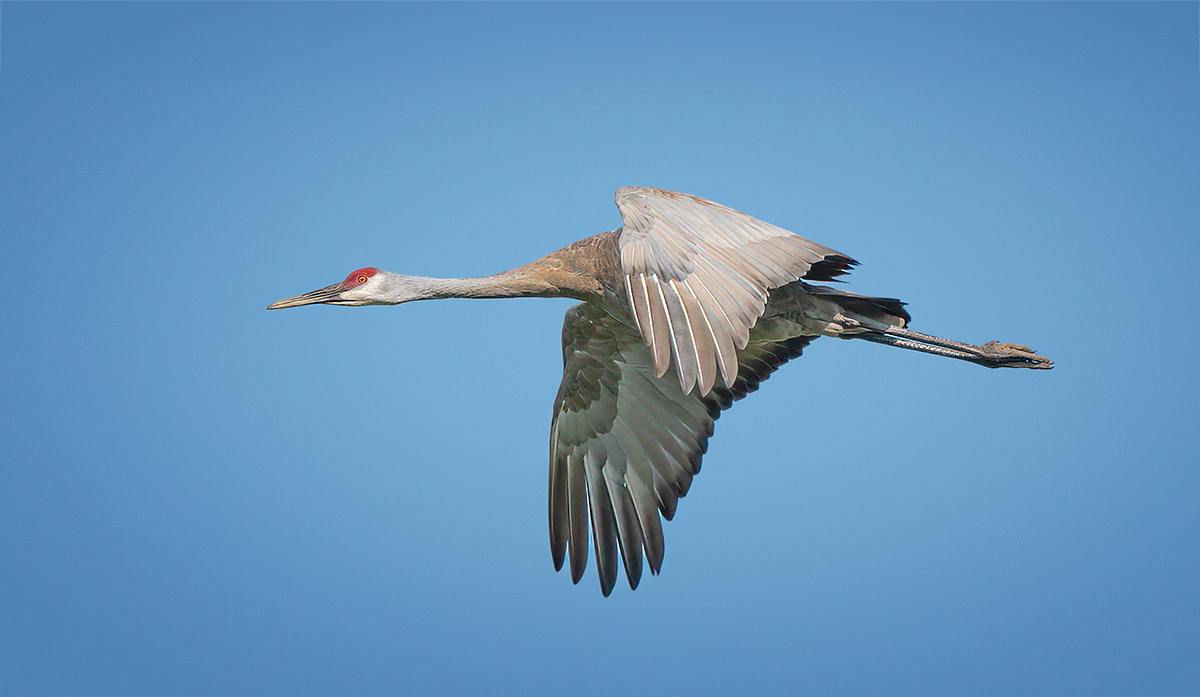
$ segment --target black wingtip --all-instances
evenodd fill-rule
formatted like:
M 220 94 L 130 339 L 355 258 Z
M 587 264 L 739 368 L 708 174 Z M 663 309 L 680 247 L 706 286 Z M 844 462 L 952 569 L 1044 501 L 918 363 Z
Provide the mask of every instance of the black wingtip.
M 836 277 L 849 273 L 853 267 L 860 264 L 852 258 L 839 254 L 830 254 L 812 265 L 808 271 L 802 278 L 806 280 L 817 281 L 833 281 Z

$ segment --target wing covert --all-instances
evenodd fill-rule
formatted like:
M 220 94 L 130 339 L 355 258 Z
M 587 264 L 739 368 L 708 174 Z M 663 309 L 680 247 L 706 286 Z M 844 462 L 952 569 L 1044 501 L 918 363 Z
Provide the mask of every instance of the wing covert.
M 664 376 L 674 359 L 682 391 L 687 394 L 697 385 L 701 396 L 713 390 L 718 372 L 730 385 L 738 374 L 737 351 L 748 345 L 750 330 L 764 311 L 770 289 L 801 279 L 828 280 L 845 273 L 858 262 L 831 249 L 727 207 L 695 196 L 645 187 L 622 187 L 616 191 L 616 203 L 623 218 L 620 246 L 622 274 L 630 310 L 643 341 L 650 347 L 656 377 Z

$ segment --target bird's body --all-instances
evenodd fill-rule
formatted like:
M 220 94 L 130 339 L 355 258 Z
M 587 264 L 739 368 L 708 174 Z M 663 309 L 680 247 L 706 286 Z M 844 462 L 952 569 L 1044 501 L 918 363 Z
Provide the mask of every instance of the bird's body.
M 589 237 L 511 271 L 475 279 L 436 279 L 397 275 L 368 268 L 351 273 L 344 282 L 273 304 L 271 309 L 318 303 L 354 305 L 391 304 L 437 298 L 568 297 L 584 301 L 568 310 L 563 329 L 564 375 L 555 403 L 551 431 L 549 517 L 552 554 L 558 569 L 568 557 L 575 583 L 586 569 L 589 522 L 603 591 L 607 596 L 616 581 L 619 552 L 631 587 L 638 586 L 644 557 L 656 574 L 664 557 L 660 515 L 669 520 L 697 472 L 717 416 L 819 336 L 859 338 L 996 367 L 1050 368 L 1050 362 L 1023 346 L 991 343 L 976 347 L 907 330 L 910 317 L 899 300 L 861 296 L 810 283 L 846 273 L 857 262 L 838 252 L 705 199 L 657 189 L 625 186 L 615 195 L 624 223 L 621 229 Z

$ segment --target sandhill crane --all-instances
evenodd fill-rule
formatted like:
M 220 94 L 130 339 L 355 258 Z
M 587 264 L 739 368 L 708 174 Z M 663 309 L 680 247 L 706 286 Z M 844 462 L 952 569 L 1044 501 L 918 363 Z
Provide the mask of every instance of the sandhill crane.
M 698 197 L 653 188 L 623 187 L 614 196 L 624 224 L 620 229 L 589 237 L 516 269 L 481 278 L 439 279 L 400 275 L 369 267 L 352 272 L 340 283 L 270 305 L 269 310 L 313 304 L 352 305 L 394 305 L 416 300 L 454 298 L 567 297 L 584 301 L 567 310 L 563 330 L 564 374 L 555 402 L 551 428 L 549 494 L 550 545 L 556 571 L 568 557 L 573 582 L 579 583 L 588 561 L 589 519 L 602 592 L 607 597 L 616 582 L 619 554 L 631 589 L 639 586 L 644 556 L 652 574 L 658 574 L 665 554 L 660 516 L 670 521 L 697 472 L 718 416 L 819 336 L 861 339 L 968 361 L 988 367 L 1051 368 L 1053 363 L 1024 346 L 994 342 L 972 346 L 908 330 L 910 317 L 900 300 L 856 295 L 808 281 L 829 281 L 858 263 L 846 255 L 740 212 Z

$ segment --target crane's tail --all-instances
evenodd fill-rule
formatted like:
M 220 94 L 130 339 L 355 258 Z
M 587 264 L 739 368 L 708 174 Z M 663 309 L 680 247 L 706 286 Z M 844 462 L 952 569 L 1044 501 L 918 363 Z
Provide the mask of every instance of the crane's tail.
M 834 288 L 801 283 L 803 291 L 809 295 L 831 303 L 838 308 L 843 316 L 857 319 L 863 327 L 876 327 L 891 326 L 906 327 L 911 320 L 909 313 L 904 309 L 905 303 L 897 299 L 863 296 Z M 830 310 L 822 309 L 817 312 L 822 315 Z M 825 315 L 827 321 L 833 319 Z

